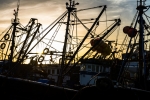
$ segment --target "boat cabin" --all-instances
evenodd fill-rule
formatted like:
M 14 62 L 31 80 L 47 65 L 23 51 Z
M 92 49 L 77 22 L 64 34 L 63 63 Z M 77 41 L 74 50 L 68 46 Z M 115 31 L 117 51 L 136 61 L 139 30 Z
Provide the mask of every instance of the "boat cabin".
M 99 78 L 108 77 L 110 71 L 110 67 L 100 64 L 98 60 L 96 59 L 86 59 L 86 62 L 85 60 L 81 63 L 80 68 L 80 77 L 79 75 L 80 79 L 79 78 L 80 85 L 85 85 L 83 86 L 88 85 L 93 85 L 95 84 L 95 80 Z

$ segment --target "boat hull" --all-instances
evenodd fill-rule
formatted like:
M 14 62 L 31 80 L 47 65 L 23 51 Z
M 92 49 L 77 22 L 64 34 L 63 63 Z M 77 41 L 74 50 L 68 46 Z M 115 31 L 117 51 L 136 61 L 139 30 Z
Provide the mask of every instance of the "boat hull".
M 34 81 L 27 80 L 23 79 L 8 77 L 4 76 L 0 76 L 0 93 L 2 97 L 8 100 L 39 100 L 46 100 L 47 98 L 51 98 L 52 100 L 52 98 L 56 100 L 61 98 L 64 99 L 71 99 L 77 92 L 77 90 L 70 89 L 68 88 L 60 87 L 53 85 L 51 85 L 47 84 Z

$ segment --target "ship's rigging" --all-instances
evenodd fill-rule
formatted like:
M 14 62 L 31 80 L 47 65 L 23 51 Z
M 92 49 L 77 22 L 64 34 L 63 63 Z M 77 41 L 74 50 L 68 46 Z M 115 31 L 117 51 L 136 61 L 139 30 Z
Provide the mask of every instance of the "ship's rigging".
M 17 31 L 10 31 L 13 29 L 13 25 L 13 24 L 3 37 L 1 40 L 1 41 L 6 40 L 1 45 L 2 49 L 0 50 L 4 51 L 0 54 L 7 56 L 3 58 L 2 59 L 2 60 L 8 58 L 8 55 L 11 55 L 12 61 L 16 62 L 20 62 L 21 63 L 28 58 L 25 57 L 31 57 L 30 54 L 34 54 L 36 55 L 37 53 L 31 51 L 35 48 L 35 47 L 41 43 L 43 43 L 45 46 L 44 50 L 43 48 L 43 53 L 42 55 L 38 55 L 39 59 L 43 59 L 39 61 L 45 60 L 42 58 L 45 58 L 46 54 L 49 55 L 60 55 L 64 55 L 63 52 L 69 52 L 67 54 L 69 55 L 75 51 L 75 47 L 76 49 L 78 47 L 78 51 L 77 49 L 76 53 L 84 48 L 86 48 L 89 43 L 86 39 L 93 37 L 98 37 L 102 35 L 104 33 L 97 34 L 96 31 L 98 28 L 100 22 L 104 22 L 97 19 L 99 19 L 99 18 L 79 19 L 77 15 L 78 12 L 87 11 L 87 10 L 96 9 L 104 7 L 102 10 L 103 10 L 98 17 L 102 16 L 102 13 L 105 11 L 106 7 L 105 5 L 103 6 L 92 7 L 90 8 L 78 10 L 74 7 L 80 3 L 75 3 L 74 1 L 70 1 L 70 3 L 67 3 L 66 6 L 68 10 L 68 11 L 65 12 L 59 17 L 51 24 L 45 29 L 41 32 L 40 33 L 39 27 L 40 29 L 41 25 L 42 24 L 38 23 L 38 19 L 32 18 L 26 26 L 22 26 L 19 21 L 18 17 L 19 4 L 18 3 L 17 11 L 14 10 L 15 14 L 14 14 L 18 24 L 16 28 L 14 26 L 14 28 Z M 57 34 L 60 29 L 64 24 L 67 26 L 66 29 L 69 32 L 66 32 L 67 36 L 66 35 L 65 43 L 63 42 L 65 41 L 59 41 L 55 39 Z M 75 35 L 77 34 L 77 25 L 82 25 L 79 27 L 83 26 L 87 31 L 88 32 L 86 36 L 86 38 L 83 34 L 80 39 L 79 38 L 80 36 Z M 52 45 L 54 41 L 60 42 L 64 43 L 64 46 L 63 48 L 68 48 L 67 51 L 65 49 L 63 50 L 64 51 L 58 50 Z M 7 51 L 3 50 L 6 48 L 11 48 L 9 47 L 4 47 L 6 46 L 6 42 L 9 43 L 14 42 L 16 42 L 17 43 L 12 43 L 12 47 L 17 48 L 19 48 L 18 49 L 16 53 L 11 50 L 12 51 L 11 54 Z M 85 25 L 89 23 L 93 23 L 93 25 L 90 29 L 88 24 L 87 26 Z M 119 19 L 115 19 L 113 20 L 106 20 L 109 21 L 116 21 Z M 21 41 L 21 37 L 23 37 L 26 39 L 22 40 Z M 64 59 L 63 56 L 62 57 L 62 62 L 64 62 L 63 59 Z M 85 22 L 85 23 L 82 21 L 91 21 L 89 22 Z M 9 34 L 13 33 L 14 35 L 12 36 Z M 82 43 L 86 40 L 86 44 Z M 50 36 L 47 35 L 50 34 L 54 34 Z M 67 15 L 67 14 L 71 14 L 68 16 Z M 76 31 L 76 32 L 73 33 L 73 31 Z M 72 19 L 68 19 L 69 17 Z M 104 32 L 106 31 L 108 30 L 104 30 Z M 79 50 L 79 47 L 80 48 L 82 49 Z M 67 16 L 68 18 L 66 19 Z M 16 32 L 18 31 L 19 33 Z M 68 44 L 67 46 L 65 45 Z M 17 40 L 18 38 L 18 42 Z
M 147 89 L 147 83 L 146 83 L 148 78 L 149 68 L 149 50 L 147 48 L 148 42 L 149 44 L 149 38 L 148 40 L 149 34 L 149 29 L 150 29 L 148 24 L 149 22 L 149 17 L 146 13 L 146 12 L 150 7 L 148 6 L 146 6 L 145 1 L 142 0 L 138 1 L 137 2 L 137 11 L 130 26 L 126 26 L 123 28 L 123 32 L 127 35 L 126 36 L 123 42 L 120 50 L 123 50 L 123 43 L 128 44 L 126 49 L 126 54 L 124 58 L 122 58 L 123 60 L 121 67 L 120 74 L 119 72 L 118 80 L 116 81 L 120 82 L 121 79 L 125 79 L 120 77 L 123 77 L 125 75 L 125 71 L 127 71 L 129 66 L 127 66 L 129 61 L 134 61 L 138 62 L 137 74 L 136 79 L 139 87 L 137 88 Z M 144 80 L 144 83 L 142 83 L 142 80 Z M 123 82 L 122 84 L 124 84 Z M 127 43 L 128 42 L 130 43 Z
M 85 99 L 96 99 L 100 97 L 107 99 L 111 99 L 113 98 L 117 100 L 124 99 L 129 99 L 133 98 L 133 100 L 141 99 L 149 97 L 149 91 L 145 91 L 129 87 L 125 88 L 126 84 L 124 86 L 125 76 L 125 64 L 130 60 L 130 56 L 127 54 L 122 60 L 121 69 L 117 80 L 116 81 L 120 84 L 113 85 L 111 80 L 108 78 L 100 78 L 96 80 L 96 86 L 87 86 L 78 91 L 70 89 L 69 90 L 63 87 L 52 86 L 47 84 L 45 85 L 34 82 L 27 81 L 22 78 L 22 79 L 15 78 L 20 76 L 13 77 L 15 70 L 19 70 L 17 69 L 13 70 L 13 71 L 9 69 L 17 68 L 21 67 L 21 64 L 30 56 L 31 60 L 30 64 L 33 65 L 33 59 L 36 58 L 35 66 L 38 62 L 42 64 L 45 60 L 46 56 L 50 56 L 50 62 L 55 63 L 54 56 L 59 60 L 59 64 L 61 68 L 61 72 L 59 76 L 58 82 L 57 86 L 62 84 L 63 76 L 72 73 L 72 69 L 76 67 L 83 59 L 93 58 L 97 58 L 99 61 L 103 59 L 104 60 L 110 59 L 115 61 L 119 59 L 115 59 L 118 55 L 114 54 L 117 52 L 116 46 L 114 51 L 111 50 L 112 46 L 111 43 L 114 41 L 110 41 L 106 39 L 119 27 L 121 23 L 121 19 L 114 19 L 112 24 L 101 32 L 97 32 L 101 16 L 106 9 L 106 5 L 79 10 L 76 9 L 76 5 L 80 4 L 74 1 L 70 0 L 66 4 L 67 11 L 65 12 L 59 17 L 50 25 L 46 29 L 41 32 L 39 31 L 41 25 L 35 18 L 31 18 L 31 19 L 27 25 L 28 26 L 22 27 L 17 19 L 16 21 L 17 14 L 15 10 L 15 20 L 12 21 L 12 25 L 7 32 L 3 36 L 1 40 L 1 53 L 4 66 L 6 63 L 10 65 L 8 69 L 11 74 L 11 77 L 1 75 L 0 79 L 1 79 L 0 85 L 1 83 L 1 93 L 3 97 L 8 97 L 9 98 L 14 97 L 15 99 L 24 97 L 33 99 L 43 99 L 43 94 L 45 98 L 46 97 L 51 98 L 56 97 L 53 99 L 59 98 L 72 99 L 77 100 L 82 98 Z M 137 39 L 137 36 L 139 36 L 139 45 L 138 43 L 139 48 L 137 48 L 139 57 L 138 59 L 139 63 L 138 74 L 138 78 L 139 88 L 140 88 L 142 80 L 141 81 L 142 76 L 148 74 L 144 71 L 146 70 L 145 64 L 144 45 L 145 42 L 143 32 L 144 34 L 144 26 L 147 31 L 149 36 L 148 24 L 143 25 L 144 21 L 142 16 L 144 9 L 148 10 L 150 6 L 145 6 L 145 0 L 140 0 L 137 9 L 139 11 L 135 21 L 134 26 L 130 26 L 126 27 L 127 31 L 123 32 L 130 37 L 125 37 L 124 44 L 129 40 L 129 44 L 125 52 L 130 54 L 134 51 L 135 43 L 131 46 L 131 41 L 133 38 Z M 94 9 L 97 8 L 102 8 L 100 13 L 95 18 L 91 18 L 93 22 L 89 26 L 85 24 L 78 17 L 76 12 L 81 11 Z M 54 41 L 58 42 L 55 36 L 57 35 L 58 31 L 60 31 L 61 27 L 65 28 L 64 35 L 61 37 L 65 37 L 63 41 L 61 50 L 56 49 L 56 44 L 52 45 Z M 80 40 L 78 34 L 77 28 L 78 24 L 85 28 L 86 32 Z M 43 52 L 41 54 L 31 51 L 36 48 L 40 43 L 44 44 Z M 88 51 L 85 51 L 79 58 L 79 54 L 84 47 Z M 20 38 L 19 40 L 21 42 L 16 42 L 21 35 L 23 37 L 24 34 L 25 36 L 22 42 Z M 139 22 L 139 28 L 137 32 L 136 26 Z M 101 49 L 110 50 L 106 52 L 102 51 Z M 124 51 L 124 48 L 121 48 L 120 51 Z M 147 85 L 144 79 L 144 86 Z M 90 41 L 86 40 L 90 37 Z M 73 43 L 75 46 L 71 47 Z M 105 47 L 106 46 L 109 48 L 105 49 Z M 50 32 L 51 36 L 48 36 Z M 129 49 L 129 46 L 133 48 Z M 123 80 L 121 84 L 120 80 Z M 16 33 L 21 31 L 21 33 Z M 75 35 L 73 34 L 75 30 Z M 115 46 L 118 44 L 116 42 Z M 142 72 L 143 68 L 145 70 Z M 75 40 L 72 38 L 75 37 Z
M 114 54 L 113 54 L 111 49 L 112 49 L 111 41 L 108 41 L 107 38 L 119 27 L 121 23 L 121 19 L 113 19 L 109 20 L 107 17 L 106 20 L 107 21 L 99 19 L 103 16 L 107 16 L 102 14 L 105 12 L 106 14 L 106 10 L 107 6 L 105 5 L 78 10 L 76 7 L 80 3 L 75 3 L 75 1 L 70 0 L 70 2 L 66 4 L 66 8 L 67 10 L 45 29 L 41 31 L 40 28 L 43 25 L 37 21 L 39 20 L 35 18 L 31 18 L 29 22 L 26 26 L 22 26 L 20 23 L 18 19 L 19 3 L 17 5 L 17 11 L 14 10 L 15 14 L 14 13 L 15 18 L 12 23 L 12 25 L 3 36 L 4 37 L 0 40 L 4 42 L 2 43 L 1 44 L 1 50 L 2 60 L 16 63 L 13 67 L 10 63 L 11 69 L 12 69 L 22 64 L 28 60 L 30 60 L 30 64 L 34 66 L 34 64 L 44 64 L 44 62 L 47 62 L 53 64 L 58 64 L 61 66 L 59 81 L 62 80 L 63 76 L 67 74 L 78 64 L 79 64 L 82 59 L 92 58 L 96 58 L 96 56 L 99 60 L 101 56 L 105 59 L 110 58 L 110 59 L 114 59 Z M 98 15 L 97 14 L 95 18 L 87 18 L 81 19 L 78 17 L 80 13 L 85 12 L 90 10 L 94 10 L 95 9 L 101 9 L 101 10 Z M 106 54 L 108 55 L 103 55 L 106 51 L 101 52 L 95 52 L 94 48 L 99 48 L 99 51 L 101 51 L 102 47 L 98 45 L 100 42 L 104 42 L 104 47 L 106 46 L 111 50 L 106 52 L 108 53 Z M 109 21 L 110 25 L 109 26 L 107 25 L 106 29 L 102 30 L 102 28 L 100 33 L 99 31 L 100 23 L 104 23 L 103 22 L 108 24 Z M 97 38 L 98 39 L 97 43 L 94 44 L 96 45 L 91 46 L 90 40 L 92 39 L 96 39 Z M 82 33 L 82 35 L 79 30 L 78 32 L 79 27 L 83 27 L 86 32 L 86 34 Z M 37 48 L 43 49 L 41 53 L 35 52 L 36 47 Z M 58 45 L 61 49 L 57 49 Z M 61 35 L 63 31 L 65 34 Z M 65 37 L 63 41 L 62 37 Z M 43 45 L 40 48 L 39 45 Z M 48 60 L 45 59 L 48 58 Z M 69 66 L 71 65 L 72 67 Z

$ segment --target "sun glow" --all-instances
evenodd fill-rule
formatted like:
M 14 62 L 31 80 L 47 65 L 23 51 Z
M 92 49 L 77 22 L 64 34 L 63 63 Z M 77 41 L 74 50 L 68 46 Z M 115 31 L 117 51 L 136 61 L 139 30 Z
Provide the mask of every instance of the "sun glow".
M 23 12 L 19 12 L 19 17 L 23 18 L 27 18 L 31 17 L 31 18 L 28 23 L 24 27 L 28 30 L 24 31 L 20 30 L 20 34 L 17 34 L 18 37 L 23 34 L 23 38 L 22 42 L 17 42 L 21 44 L 25 39 L 27 35 L 28 31 L 31 31 L 30 32 L 29 36 L 31 37 L 26 40 L 31 41 L 32 41 L 31 46 L 30 42 L 26 42 L 23 47 L 23 44 L 17 47 L 19 48 L 18 51 L 22 48 L 24 47 L 25 48 L 21 51 L 24 52 L 25 50 L 27 55 L 28 53 L 28 61 L 29 63 L 29 59 L 36 56 L 37 57 L 44 57 L 43 63 L 49 63 L 53 61 L 55 62 L 59 62 L 62 57 L 64 51 L 70 55 L 69 52 L 75 52 L 82 41 L 86 35 L 93 24 L 97 17 L 100 13 L 100 10 L 91 9 L 91 11 L 86 11 L 88 10 L 76 12 L 77 16 L 76 17 L 80 19 L 77 19 L 71 15 L 69 25 L 69 27 L 66 27 L 67 21 L 67 16 L 62 19 L 61 18 L 59 22 L 55 20 L 59 17 L 54 17 L 56 16 L 60 16 L 60 12 L 64 13 L 63 10 L 66 11 L 60 7 L 57 12 L 53 13 L 49 13 L 41 12 L 41 14 L 38 14 L 34 15 L 34 18 L 32 18 L 34 13 L 40 12 L 38 11 L 32 11 L 35 10 L 41 10 L 38 7 L 41 5 L 35 5 L 36 9 L 32 9 L 28 12 L 29 14 L 30 15 L 26 16 L 22 13 L 27 9 L 28 9 L 28 7 L 24 7 L 19 10 Z M 115 20 L 108 17 L 110 16 L 106 16 L 106 11 L 104 15 L 103 13 L 100 19 L 99 20 L 99 24 L 97 21 L 97 23 L 82 45 L 80 49 L 78 50 L 77 55 L 78 55 L 77 59 L 78 59 L 88 51 L 91 46 L 89 43 L 92 38 L 95 37 L 102 36 L 98 34 L 102 33 L 102 32 Z M 109 39 L 113 40 L 117 39 L 116 38 L 117 33 L 116 33 Z M 37 27 L 38 24 L 42 24 L 38 31 L 36 31 Z M 35 21 L 33 26 L 31 30 L 30 29 L 32 21 Z M 67 41 L 66 44 L 67 44 L 65 48 L 65 39 L 66 33 L 68 36 L 66 37 Z M 20 20 L 20 23 L 24 23 L 28 21 L 25 20 Z M 43 53 L 45 49 L 49 49 L 47 53 Z M 35 38 L 32 40 L 32 35 L 33 37 L 35 32 L 36 34 Z M 51 8 L 53 7 L 48 6 Z M 53 10 L 50 11 L 54 12 Z M 28 49 L 29 44 L 30 46 Z M 16 54 L 18 53 L 17 51 Z

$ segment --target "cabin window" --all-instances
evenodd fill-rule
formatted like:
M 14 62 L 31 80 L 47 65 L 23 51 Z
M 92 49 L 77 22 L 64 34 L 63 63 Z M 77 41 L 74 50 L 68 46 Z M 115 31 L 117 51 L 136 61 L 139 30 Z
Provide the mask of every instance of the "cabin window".
M 88 71 L 91 71 L 91 65 L 88 65 Z
M 48 74 L 51 74 L 51 70 L 48 70 Z
M 103 67 L 103 72 L 106 72 L 106 67 Z
M 95 71 L 95 65 L 92 65 L 92 71 L 96 72 Z
M 55 70 L 52 70 L 52 74 L 55 74 Z
M 100 68 L 100 72 L 102 72 L 103 67 L 101 65 Z
M 96 68 L 96 72 L 99 72 L 99 66 L 97 64 Z
M 61 70 L 57 69 L 57 74 L 59 74 L 59 71 Z

